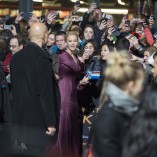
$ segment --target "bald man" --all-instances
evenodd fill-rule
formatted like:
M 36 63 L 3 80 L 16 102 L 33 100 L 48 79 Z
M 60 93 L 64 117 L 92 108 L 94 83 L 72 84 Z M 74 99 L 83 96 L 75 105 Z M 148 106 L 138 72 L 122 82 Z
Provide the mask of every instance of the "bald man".
M 13 99 L 13 138 L 16 143 L 18 147 L 18 153 L 23 153 L 29 155 L 40 155 L 44 152 L 44 147 L 50 143 L 55 143 L 57 139 L 57 131 L 59 119 L 59 112 L 60 96 L 57 84 L 55 81 L 54 74 L 52 70 L 50 62 L 46 52 L 41 48 L 47 41 L 48 32 L 47 31 L 47 27 L 42 23 L 36 23 L 31 26 L 29 31 L 30 43 L 23 49 L 16 54 L 15 54 L 11 63 L 11 76 Z

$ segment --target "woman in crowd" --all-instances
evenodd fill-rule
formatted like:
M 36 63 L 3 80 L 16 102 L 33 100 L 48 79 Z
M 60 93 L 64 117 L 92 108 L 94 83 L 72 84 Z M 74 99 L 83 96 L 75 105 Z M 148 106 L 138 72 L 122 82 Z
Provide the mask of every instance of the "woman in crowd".
M 150 59 L 151 59 L 151 56 L 153 61 L 153 59 L 152 55 L 157 52 L 157 48 L 153 46 L 150 47 L 148 47 L 144 53 L 144 57 L 145 69 L 145 76 L 144 83 L 145 87 L 150 86 L 152 82 L 153 76 L 152 72 L 153 66 Z
M 88 76 L 87 75 L 87 71 L 90 70 L 92 71 L 92 69 L 95 65 L 95 64 L 92 63 L 96 61 L 92 58 L 95 57 L 96 57 L 96 43 L 91 39 L 92 40 L 87 40 L 85 44 L 82 48 L 81 50 L 82 54 L 81 60 L 83 60 L 84 64 L 84 69 L 83 80 L 80 81 L 80 84 L 84 86 L 84 88 L 80 90 L 78 90 L 78 97 L 79 107 L 82 107 L 84 108 L 84 114 L 88 114 L 94 109 L 93 98 L 94 97 L 99 97 L 100 93 L 95 85 L 96 80 L 89 80 Z M 91 66 L 92 64 L 94 65 L 92 66 Z M 83 83 L 81 83 L 81 82 L 85 82 Z M 82 108 L 81 109 L 82 112 Z M 86 81 L 87 80 L 89 81 Z
M 96 53 L 96 44 L 93 39 L 88 39 L 90 40 L 85 41 L 84 45 L 81 47 L 81 57 L 78 58 L 83 61 L 85 64 L 85 69 L 88 67 L 89 63 L 92 58 Z
M 60 120 L 59 127 L 58 140 L 56 144 L 52 149 L 54 156 L 59 157 L 78 157 L 79 155 L 80 139 L 78 119 L 78 112 L 77 91 L 77 85 L 79 81 L 77 78 L 81 73 L 81 64 L 77 57 L 74 53 L 77 47 L 78 43 L 78 37 L 76 32 L 68 32 L 66 36 L 67 47 L 66 51 L 62 52 L 59 56 L 59 85 L 61 96 Z
M 107 61 L 108 67 L 105 71 L 105 79 L 100 99 L 100 110 L 97 116 L 94 126 L 93 134 L 94 138 L 93 139 L 93 143 L 94 157 L 121 157 L 122 146 L 122 142 L 129 125 L 129 122 L 131 118 L 138 109 L 139 107 L 139 103 L 138 98 L 140 93 L 142 89 L 143 78 L 144 76 L 143 71 L 140 65 L 136 63 L 129 61 L 127 55 L 119 52 L 120 53 L 114 53 L 109 56 Z
M 139 111 L 133 118 L 129 131 L 127 134 L 126 139 L 124 143 L 123 153 L 122 157 L 156 157 L 157 155 L 157 127 L 156 123 L 157 119 L 157 96 L 156 98 L 157 92 L 157 85 L 153 85 L 147 92 L 144 98 L 143 102 Z
M 80 42 L 80 46 L 83 46 L 87 40 L 94 39 L 94 29 L 91 25 L 87 25 L 84 29 L 83 34 L 83 39 L 81 43 Z
M 101 73 L 103 73 L 103 71 L 106 67 L 107 64 L 106 63 L 108 57 L 110 53 L 114 51 L 114 45 L 110 42 L 104 42 L 101 47 L 100 51 L 101 59 Z
M 26 20 L 22 19 L 23 20 L 19 21 L 18 25 L 19 23 L 19 32 L 20 30 L 19 34 L 23 37 L 24 40 L 28 42 L 29 39 L 28 38 L 29 32 L 28 34 L 29 25 L 28 27 L 28 22 Z

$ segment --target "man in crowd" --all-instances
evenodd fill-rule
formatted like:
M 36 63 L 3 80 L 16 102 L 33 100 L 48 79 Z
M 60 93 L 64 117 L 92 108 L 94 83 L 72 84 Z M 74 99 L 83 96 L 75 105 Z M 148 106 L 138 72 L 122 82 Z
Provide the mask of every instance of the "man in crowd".
M 55 53 L 53 49 L 53 48 L 55 45 L 55 32 L 50 32 L 48 36 L 48 40 L 46 45 L 45 50 L 47 50 L 50 56 L 54 55 L 52 54 Z
M 59 107 L 60 97 L 58 87 L 55 81 L 54 74 L 51 67 L 51 63 L 45 51 L 41 48 L 46 44 L 47 40 L 48 33 L 47 28 L 44 23 L 35 23 L 30 27 L 29 34 L 31 42 L 23 49 L 14 55 L 13 59 L 11 63 L 11 76 L 13 99 L 13 133 L 13 137 L 16 142 L 16 146 L 15 153 L 22 153 L 30 155 L 42 155 L 46 146 L 50 143 L 55 143 L 57 139 L 57 133 L 59 118 Z
M 56 39 L 56 43 L 58 50 L 58 52 L 57 53 L 53 53 L 52 58 L 53 65 L 53 69 L 55 73 L 55 76 L 57 80 L 59 79 L 58 72 L 58 67 L 59 69 L 58 64 L 58 54 L 65 50 L 67 45 L 65 39 L 65 35 L 67 34 L 63 31 L 58 31 L 56 34 L 55 41 Z
M 11 53 L 8 53 L 5 59 L 2 64 L 3 64 L 3 70 L 8 77 L 7 78 L 11 76 L 7 74 L 11 73 L 10 72 L 10 65 L 13 55 L 22 49 L 23 49 L 23 48 L 25 44 L 24 40 L 18 35 L 14 35 L 16 36 L 11 37 L 9 44 L 11 45 L 9 45 Z
M 16 35 L 12 37 L 10 41 L 10 49 L 12 54 L 14 55 L 15 54 L 22 49 L 23 49 L 23 48 L 25 44 L 25 43 L 22 37 L 21 37 L 17 35 Z

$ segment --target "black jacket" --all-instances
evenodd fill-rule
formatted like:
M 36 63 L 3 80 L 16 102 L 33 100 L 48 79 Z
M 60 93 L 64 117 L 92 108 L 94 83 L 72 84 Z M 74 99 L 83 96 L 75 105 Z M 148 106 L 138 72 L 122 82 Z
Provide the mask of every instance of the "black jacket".
M 11 80 L 12 84 L 13 104 L 13 130 L 18 137 L 18 141 L 19 140 L 27 141 L 25 143 L 34 144 L 38 143 L 42 144 L 42 139 L 41 135 L 47 138 L 46 134 L 45 134 L 47 127 L 54 126 L 58 129 L 59 116 L 59 112 L 60 96 L 57 84 L 55 80 L 54 76 L 49 59 L 45 51 L 44 51 L 37 45 L 33 43 L 29 43 L 27 46 L 16 54 L 15 54 L 11 63 Z M 55 143 L 57 134 L 53 139 Z M 38 140 L 41 139 L 41 141 Z
M 0 123 L 7 123 L 11 121 L 11 106 L 9 92 L 8 86 L 5 75 L 2 69 L 1 64 L 0 65 Z
M 94 131 L 93 129 L 94 136 L 93 143 L 94 157 L 121 157 L 122 145 L 123 139 L 125 135 L 127 128 L 129 125 L 130 117 L 124 114 L 119 112 L 115 110 L 112 103 L 109 99 L 103 106 L 99 112 L 95 122 Z

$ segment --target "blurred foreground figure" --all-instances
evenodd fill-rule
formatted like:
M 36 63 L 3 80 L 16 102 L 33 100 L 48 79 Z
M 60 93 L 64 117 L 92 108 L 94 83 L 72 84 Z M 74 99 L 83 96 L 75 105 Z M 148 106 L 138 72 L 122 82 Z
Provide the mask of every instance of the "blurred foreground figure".
M 94 127 L 94 136 L 93 143 L 94 157 L 121 157 L 122 147 L 122 143 L 129 126 L 130 119 L 133 117 L 134 113 L 138 111 L 139 107 L 139 101 L 138 99 L 142 89 L 142 85 L 144 77 L 142 68 L 139 64 L 132 62 L 128 60 L 128 56 L 126 54 L 120 53 L 113 53 L 108 56 L 107 64 L 108 66 L 105 72 L 105 80 L 102 91 L 100 99 L 100 105 L 101 107 L 96 119 Z
M 47 36 L 48 34 L 46 26 L 42 23 L 36 23 L 31 26 L 29 32 L 30 40 L 31 42 L 23 49 L 19 53 L 15 54 L 11 63 L 11 76 L 13 99 L 13 110 L 12 108 L 13 116 L 13 128 L 12 133 L 15 149 L 15 154 L 21 154 L 35 156 L 41 156 L 44 154 L 45 148 L 49 143 L 55 143 L 57 139 L 57 131 L 59 118 L 59 92 L 57 84 L 55 80 L 54 76 L 49 59 L 46 52 L 41 48 L 47 41 Z
M 156 98 L 157 92 L 157 84 L 152 85 L 149 90 L 147 90 L 139 111 L 133 118 L 132 122 L 124 143 L 123 153 L 122 157 L 156 157 L 157 155 L 157 127 L 156 123 L 157 119 L 157 96 Z

